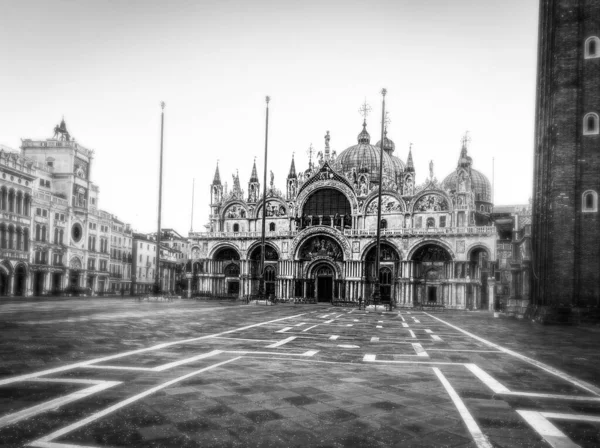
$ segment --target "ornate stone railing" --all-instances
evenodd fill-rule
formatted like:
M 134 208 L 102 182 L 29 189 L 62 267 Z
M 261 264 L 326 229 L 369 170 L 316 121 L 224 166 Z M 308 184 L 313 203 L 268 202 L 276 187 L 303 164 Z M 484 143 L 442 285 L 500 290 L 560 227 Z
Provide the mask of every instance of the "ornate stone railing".
M 496 228 L 493 226 L 471 226 L 469 227 L 452 227 L 430 228 L 406 228 L 384 229 L 381 232 L 382 236 L 400 236 L 404 235 L 409 236 L 446 235 L 487 235 L 496 233 Z M 193 232 L 189 234 L 189 238 L 196 239 L 235 238 L 261 238 L 262 235 L 260 231 L 251 231 L 249 232 Z M 346 237 L 376 237 L 376 229 L 345 229 L 343 232 Z M 293 230 L 291 231 L 284 231 L 266 232 L 266 237 L 271 238 L 284 237 L 291 238 L 297 235 L 299 231 Z M 329 226 L 321 226 L 325 228 L 332 228 Z M 314 228 L 319 226 L 310 226 Z

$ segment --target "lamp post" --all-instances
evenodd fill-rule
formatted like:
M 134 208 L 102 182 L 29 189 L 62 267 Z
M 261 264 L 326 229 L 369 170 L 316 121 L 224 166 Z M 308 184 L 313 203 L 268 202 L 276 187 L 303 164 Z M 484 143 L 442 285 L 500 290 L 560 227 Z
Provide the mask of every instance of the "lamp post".
M 379 304 L 381 297 L 381 290 L 379 270 L 380 270 L 381 240 L 381 218 L 382 196 L 382 177 L 383 165 L 385 129 L 385 98 L 387 91 L 384 87 L 381 92 L 382 96 L 382 109 L 380 155 L 379 174 L 378 199 L 377 225 L 376 242 L 376 251 L 375 274 L 375 281 L 373 295 L 373 302 L 377 305 Z M 390 300 L 390 308 L 391 306 L 391 298 Z
M 259 282 L 259 287 L 258 292 L 259 298 L 264 297 L 266 301 L 264 277 L 265 259 L 265 244 L 266 222 L 266 214 L 267 170 L 268 140 L 269 105 L 270 97 L 266 95 L 266 114 L 265 137 L 264 165 L 263 188 L 262 221 L 261 244 L 261 258 Z
M 159 176 L 159 185 L 158 208 L 157 237 L 156 235 L 156 261 L 157 259 L 156 277 L 154 289 L 156 294 L 160 294 L 161 287 L 160 282 L 160 252 L 161 230 L 162 195 L 162 181 L 163 159 L 164 122 L 164 111 L 165 105 L 164 101 L 160 103 L 161 107 L 161 130 L 160 153 Z

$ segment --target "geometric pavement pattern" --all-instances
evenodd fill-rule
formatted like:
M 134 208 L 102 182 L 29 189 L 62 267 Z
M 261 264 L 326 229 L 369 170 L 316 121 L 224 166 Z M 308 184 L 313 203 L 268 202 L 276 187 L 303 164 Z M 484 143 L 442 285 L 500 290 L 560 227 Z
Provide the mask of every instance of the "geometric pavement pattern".
M 57 448 L 120 446 L 192 447 L 219 446 L 423 446 L 474 447 L 549 446 L 558 447 L 597 446 L 600 435 L 600 392 L 596 387 L 521 354 L 488 341 L 444 320 L 444 314 L 405 311 L 373 312 L 318 306 L 304 306 L 285 309 L 287 315 L 181 340 L 175 340 L 0 379 L 0 392 L 11 400 L 3 401 L 0 423 L 0 445 Z M 122 316 L 131 320 L 135 312 Z

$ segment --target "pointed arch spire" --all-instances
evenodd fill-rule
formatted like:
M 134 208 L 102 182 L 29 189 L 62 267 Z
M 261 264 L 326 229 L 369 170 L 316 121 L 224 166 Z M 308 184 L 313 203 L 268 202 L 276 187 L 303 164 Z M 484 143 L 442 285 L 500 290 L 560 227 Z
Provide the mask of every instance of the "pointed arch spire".
M 407 160 L 406 169 L 405 171 L 409 172 L 413 172 L 415 171 L 412 154 L 412 143 L 410 143 L 409 148 L 409 152 Z
M 254 182 L 258 183 L 259 182 L 258 177 L 256 165 L 256 158 L 255 156 L 253 166 L 249 182 Z
M 294 154 L 293 154 L 289 173 L 288 175 L 288 179 L 296 179 L 297 177 L 297 175 L 295 165 L 295 161 Z
M 469 131 L 466 131 L 464 135 L 461 140 L 461 151 L 458 163 L 458 167 L 469 168 L 472 164 L 472 159 L 468 155 L 468 146 L 471 140 L 469 135 Z
M 213 180 L 213 185 L 221 185 L 221 182 L 219 168 L 219 164 L 217 160 L 217 164 L 214 177 Z

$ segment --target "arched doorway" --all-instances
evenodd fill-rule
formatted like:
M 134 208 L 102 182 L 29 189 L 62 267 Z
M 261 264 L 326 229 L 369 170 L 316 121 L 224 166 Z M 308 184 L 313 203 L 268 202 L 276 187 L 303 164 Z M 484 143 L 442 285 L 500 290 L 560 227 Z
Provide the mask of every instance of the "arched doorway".
M 368 292 L 370 297 L 372 297 L 376 283 L 375 281 L 379 276 L 380 290 L 380 301 L 387 303 L 395 296 L 394 285 L 395 287 L 394 273 L 398 272 L 399 262 L 401 258 L 396 248 L 389 243 L 381 242 L 380 265 L 379 273 L 376 272 L 376 262 L 377 246 L 373 245 L 368 251 L 365 256 L 365 276 L 367 280 L 369 288 Z
M 436 243 L 428 243 L 418 248 L 413 255 L 412 259 L 415 263 L 415 267 L 414 272 L 416 280 L 415 295 L 413 298 L 413 302 L 421 304 L 442 305 L 448 302 L 449 289 L 448 286 L 448 279 L 451 278 L 451 268 L 452 257 L 447 249 Z
M 23 265 L 19 265 L 15 270 L 15 285 L 14 292 L 15 296 L 25 296 L 26 292 L 26 288 L 27 270 Z
M 9 276 L 7 272 L 1 267 L 0 268 L 0 296 L 8 296 L 9 294 Z
M 277 270 L 276 269 L 279 256 L 275 248 L 269 244 L 265 244 L 265 264 L 264 271 L 265 293 L 268 296 L 276 294 Z M 260 244 L 255 247 L 251 250 L 250 257 L 250 272 L 252 283 L 252 291 L 258 292 L 261 269 L 262 249 Z
M 479 281 L 480 285 L 473 285 L 474 289 L 479 286 L 478 297 L 475 297 L 474 301 L 477 302 L 472 305 L 483 309 L 488 309 L 489 305 L 488 282 L 488 277 L 490 274 L 490 267 L 488 251 L 485 248 L 477 247 L 470 252 L 469 256 L 471 279 L 475 281 Z
M 224 272 L 226 283 L 226 290 L 227 294 L 231 295 L 235 295 L 239 294 L 239 279 L 240 271 L 239 264 L 233 262 L 225 267 Z
M 335 276 L 334 271 L 330 265 L 324 263 L 319 265 L 314 270 L 313 269 L 316 289 L 316 297 L 318 302 L 331 302 L 334 297 L 334 284 Z
M 45 273 L 43 272 L 42 272 L 37 271 L 33 272 L 33 295 L 38 297 L 42 295 L 43 295 Z

